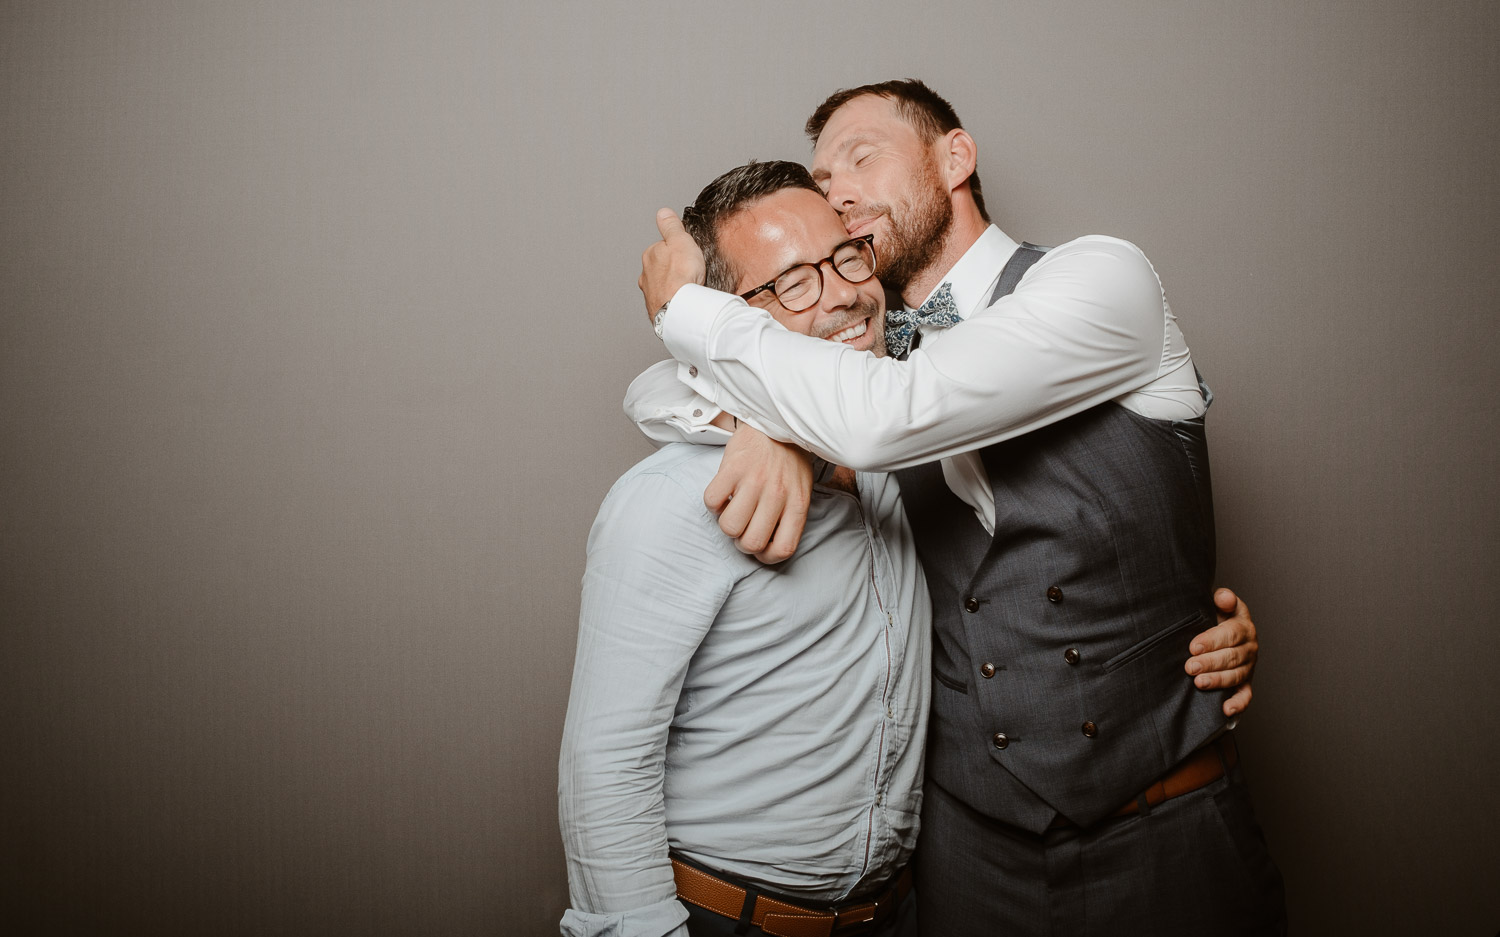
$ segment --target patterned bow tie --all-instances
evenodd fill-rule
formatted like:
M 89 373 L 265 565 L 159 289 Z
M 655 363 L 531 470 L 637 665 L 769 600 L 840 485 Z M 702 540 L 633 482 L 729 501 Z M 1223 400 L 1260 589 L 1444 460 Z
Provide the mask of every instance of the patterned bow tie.
M 918 310 L 891 310 L 886 313 L 886 328 L 885 335 L 888 354 L 893 357 L 900 358 L 908 353 L 914 336 L 920 326 L 949 327 L 962 321 L 952 297 L 951 284 L 944 282 Z

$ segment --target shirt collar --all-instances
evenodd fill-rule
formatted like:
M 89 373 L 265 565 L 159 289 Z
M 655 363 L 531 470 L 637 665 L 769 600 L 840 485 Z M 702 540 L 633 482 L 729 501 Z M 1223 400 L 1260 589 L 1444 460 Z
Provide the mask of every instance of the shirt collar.
M 938 287 L 945 283 L 950 283 L 957 313 L 965 319 L 986 305 L 990 294 L 1006 262 L 1019 245 L 992 223 L 950 270 Z

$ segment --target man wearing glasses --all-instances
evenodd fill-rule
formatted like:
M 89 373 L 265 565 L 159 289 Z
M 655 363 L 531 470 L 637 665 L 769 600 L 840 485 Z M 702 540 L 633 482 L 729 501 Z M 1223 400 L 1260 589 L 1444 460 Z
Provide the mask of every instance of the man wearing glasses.
M 833 461 L 863 469 L 898 470 L 905 507 L 934 601 L 933 694 L 917 888 L 923 927 L 942 937 L 1002 933 L 1193 935 L 1284 933 L 1281 879 L 1259 833 L 1225 722 L 1248 701 L 1248 685 L 1226 701 L 1193 688 L 1225 687 L 1246 679 L 1255 654 L 1248 616 L 1191 637 L 1213 619 L 1214 534 L 1203 416 L 1208 402 L 1153 268 L 1135 246 L 1112 238 L 1084 237 L 1049 251 L 1014 242 L 987 220 L 975 167 L 978 150 L 949 105 L 919 81 L 893 81 L 834 94 L 809 119 L 814 177 L 851 236 L 874 234 L 882 278 L 903 300 L 886 329 L 900 340 L 883 360 L 797 337 L 738 297 L 703 288 L 696 248 L 667 211 L 657 217 L 664 238 L 643 257 L 642 291 L 683 382 L 703 395 L 692 410 L 711 420 L 720 408 Z M 741 428 L 704 496 L 742 550 L 771 559 L 791 554 L 799 533 L 803 460 L 772 444 L 782 469 L 761 467 L 765 438 Z M 695 419 L 672 409 L 670 397 L 635 387 L 631 410 L 638 420 L 692 433 Z M 1235 634 L 1246 646 L 1219 650 L 1206 674 L 1181 649 L 1211 650 Z
M 590 534 L 577 655 L 560 763 L 560 815 L 573 905 L 562 924 L 565 935 L 841 934 L 914 934 L 907 861 L 915 841 L 930 688 L 930 601 L 894 479 L 826 466 L 813 490 L 801 547 L 791 561 L 769 567 L 733 548 L 702 503 L 702 490 L 717 469 L 721 450 L 714 447 L 670 445 L 628 472 L 608 494 Z M 851 238 L 804 168 L 794 163 L 754 163 L 729 172 L 707 187 L 683 219 L 704 256 L 706 282 L 765 310 L 786 329 L 876 355 L 884 354 L 883 289 L 873 277 L 876 259 L 870 234 Z
M 829 467 L 812 490 L 802 546 L 794 560 L 772 567 L 734 549 L 702 502 L 702 491 L 717 469 L 722 448 L 677 444 L 662 449 L 627 472 L 608 493 L 589 536 L 577 651 L 559 768 L 559 808 L 572 900 L 561 929 L 569 937 L 649 937 L 759 933 L 792 937 L 838 934 L 914 935 L 914 912 L 907 863 L 915 843 L 930 686 L 930 603 L 894 478 Z M 789 330 L 883 355 L 883 298 L 870 237 L 850 238 L 803 166 L 794 163 L 753 163 L 725 174 L 706 187 L 684 217 L 706 256 L 708 282 L 766 308 Z

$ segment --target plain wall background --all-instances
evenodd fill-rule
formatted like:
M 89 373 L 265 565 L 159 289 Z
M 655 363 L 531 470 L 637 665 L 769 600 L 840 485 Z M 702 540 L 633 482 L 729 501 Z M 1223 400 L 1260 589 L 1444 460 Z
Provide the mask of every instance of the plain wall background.
M 567 900 L 554 794 L 586 530 L 614 477 L 650 450 L 618 410 L 626 382 L 660 355 L 634 284 L 657 206 L 686 204 L 712 176 L 749 158 L 807 158 L 801 121 L 834 88 L 917 75 L 950 98 L 977 140 L 988 205 L 1008 234 L 1047 244 L 1094 232 L 1131 238 L 1152 257 L 1217 400 L 1211 420 L 1223 580 L 1249 599 L 1266 645 L 1241 743 L 1299 934 L 1493 934 L 1500 926 L 1500 694 L 1498 687 L 1495 311 L 1500 307 L 1500 8 L 1491 2 L 865 3 L 6 3 L 0 6 L 0 922 L 25 934 L 551 934 Z

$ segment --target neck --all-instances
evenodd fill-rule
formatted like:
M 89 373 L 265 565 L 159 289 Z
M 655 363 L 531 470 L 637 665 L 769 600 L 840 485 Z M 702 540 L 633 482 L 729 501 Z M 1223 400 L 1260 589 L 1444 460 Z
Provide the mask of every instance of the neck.
M 908 283 L 902 294 L 902 300 L 910 308 L 916 308 L 943 280 L 952 268 L 974 244 L 990 225 L 979 213 L 971 198 L 955 193 L 953 222 L 945 239 L 943 248 L 936 259 Z
M 835 466 L 826 484 L 830 487 L 853 494 L 857 493 L 855 472 L 849 468 L 841 466 Z

